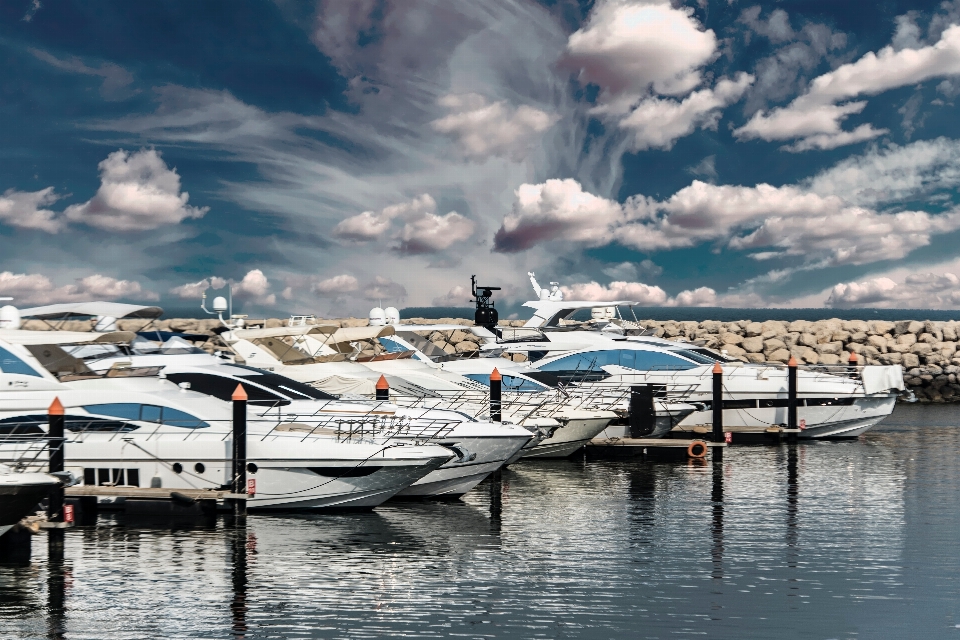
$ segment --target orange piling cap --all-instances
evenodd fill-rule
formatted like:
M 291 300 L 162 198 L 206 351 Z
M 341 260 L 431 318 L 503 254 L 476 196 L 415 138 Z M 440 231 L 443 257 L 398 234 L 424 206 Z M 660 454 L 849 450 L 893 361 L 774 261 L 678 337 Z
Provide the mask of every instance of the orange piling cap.
M 714 374 L 722 374 L 723 370 L 719 362 L 716 362 L 712 370 Z
M 376 384 L 376 389 L 379 390 L 389 389 L 390 386 L 384 375 L 381 375 L 379 379 Z
M 490 375 L 490 380 L 493 381 L 501 381 L 502 377 L 500 373 L 497 368 L 494 368 Z
M 858 359 L 857 355 L 855 352 L 851 352 L 849 358 L 849 362 L 852 363 L 856 363 Z
M 788 362 L 788 366 L 791 367 L 797 367 L 798 363 L 794 356 L 791 356 Z
M 65 414 L 64 408 L 58 397 L 55 397 L 48 409 L 48 415 L 54 415 L 61 416 Z
M 248 400 L 248 395 L 245 390 L 242 384 L 238 384 L 235 390 L 232 395 L 232 401 L 244 401 Z

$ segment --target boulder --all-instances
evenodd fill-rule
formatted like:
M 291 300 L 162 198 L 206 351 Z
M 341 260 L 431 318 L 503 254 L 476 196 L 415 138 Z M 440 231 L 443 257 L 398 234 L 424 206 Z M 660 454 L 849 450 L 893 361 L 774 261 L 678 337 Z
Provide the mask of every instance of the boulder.
M 836 365 L 841 363 L 841 359 L 840 356 L 833 354 L 820 354 L 820 364 L 827 365 Z
M 770 338 L 763 341 L 763 349 L 765 353 L 769 353 L 774 352 L 781 350 L 786 349 L 786 345 L 783 341 L 776 338 Z
M 870 325 L 866 321 L 860 320 L 849 320 L 843 322 L 842 325 L 843 329 L 852 333 L 867 333 L 870 329 Z
M 467 333 L 462 330 L 458 329 L 453 331 L 448 340 L 455 345 L 462 342 L 466 340 Z
M 917 342 L 917 336 L 912 333 L 906 333 L 898 336 L 896 339 L 897 344 L 909 347 L 913 345 Z
M 917 341 L 930 344 L 935 344 L 941 341 L 941 340 L 937 338 L 934 334 L 925 332 L 920 335 Z
M 722 323 L 715 321 L 708 320 L 700 323 L 700 328 L 705 331 L 709 333 L 715 334 L 719 333 Z
M 851 334 L 847 331 L 842 330 L 833 332 L 830 341 L 838 341 L 844 343 L 849 342 Z
M 907 332 L 914 334 L 918 334 L 922 332 L 924 328 L 924 323 L 917 321 L 910 321 L 907 325 Z
M 818 343 L 817 336 L 812 333 L 803 333 L 798 340 L 799 344 L 810 347 L 816 347 Z
M 725 345 L 728 344 L 732 344 L 734 345 L 739 344 L 744 340 L 741 336 L 737 334 L 729 332 L 724 333 L 720 334 L 720 343 Z
M 664 337 L 668 338 L 672 338 L 676 337 L 680 335 L 680 327 L 678 323 L 673 321 L 669 321 L 664 324 L 663 328 L 664 332 Z
M 762 364 L 766 362 L 765 356 L 761 353 L 746 353 L 745 358 L 746 356 L 747 361 L 751 363 Z
M 952 358 L 956 352 L 958 347 L 957 343 L 953 342 L 941 342 L 934 345 L 934 348 L 940 352 L 945 358 Z
M 857 343 L 865 343 L 868 338 L 867 332 L 857 332 L 850 334 L 849 341 Z
M 816 364 L 820 363 L 820 356 L 814 349 L 808 348 L 804 348 L 801 354 L 801 358 L 805 363 L 812 364 Z
M 464 341 L 456 344 L 456 352 L 461 353 L 469 352 L 478 351 L 479 349 L 477 344 L 469 341 Z
M 761 336 L 763 332 L 763 327 L 761 323 L 755 322 L 751 322 L 745 326 L 744 330 L 747 337 Z
M 767 339 L 771 337 L 778 337 L 786 334 L 787 330 L 785 324 L 779 321 L 766 321 L 761 324 L 762 330 L 761 335 Z
M 728 344 L 723 346 L 722 352 L 732 358 L 745 359 L 746 353 L 742 348 L 736 345 Z
M 744 350 L 749 353 L 761 353 L 764 349 L 764 342 L 762 338 L 757 336 L 742 339 L 741 345 Z
M 895 324 L 888 321 L 877 320 L 870 323 L 871 330 L 867 332 L 876 335 L 883 335 L 888 333 L 892 333 L 895 329 Z
M 816 350 L 821 356 L 821 362 L 824 362 L 823 355 L 839 355 L 842 351 L 844 345 L 840 342 L 829 342 L 816 345 Z
M 887 340 L 882 336 L 874 335 L 870 335 L 867 339 L 867 345 L 873 347 L 878 350 L 883 352 L 887 350 Z
M 882 354 L 877 359 L 883 364 L 888 365 L 892 365 L 901 364 L 902 362 L 903 355 L 899 353 L 893 352 Z
M 957 333 L 956 326 L 951 324 L 945 324 L 942 329 L 943 338 L 945 341 L 949 341 L 956 342 L 958 339 Z
M 801 334 L 799 333 L 792 332 L 780 337 L 788 347 L 794 347 L 798 342 Z
M 787 328 L 788 332 L 795 332 L 802 333 L 807 332 L 812 324 L 812 322 L 804 320 L 798 320 L 790 323 Z
M 285 326 L 285 321 L 281 319 L 274 318 L 270 318 L 265 321 L 265 328 L 277 328 Z
M 193 319 L 184 319 L 172 319 L 170 323 L 170 330 L 176 332 L 189 332 L 197 329 L 197 320 Z
M 789 361 L 791 354 L 786 348 L 780 348 L 770 353 L 767 357 L 767 361 L 774 362 L 778 362 L 785 363 Z
M 457 350 L 455 346 L 451 344 L 447 343 L 443 348 L 444 352 L 448 354 L 448 355 L 457 353 Z
M 903 354 L 902 362 L 902 366 L 906 368 L 911 368 L 919 366 L 919 357 L 915 354 L 911 353 Z
M 925 343 L 917 343 L 912 345 L 910 351 L 915 354 L 919 356 L 930 356 L 933 352 L 933 348 L 931 344 Z

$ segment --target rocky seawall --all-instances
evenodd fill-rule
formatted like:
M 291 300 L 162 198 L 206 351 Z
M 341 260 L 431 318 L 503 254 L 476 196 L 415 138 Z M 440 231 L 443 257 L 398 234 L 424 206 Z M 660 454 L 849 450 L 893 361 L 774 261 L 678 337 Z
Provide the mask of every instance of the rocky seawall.
M 831 365 L 847 363 L 850 353 L 857 354 L 859 364 L 899 365 L 903 367 L 905 381 L 921 402 L 960 402 L 960 356 L 959 323 L 955 321 L 872 321 L 830 319 L 812 322 L 803 320 L 754 322 L 747 319 L 735 322 L 703 321 L 665 321 L 641 320 L 640 325 L 659 337 L 698 344 L 725 352 L 730 357 L 753 363 L 786 363 L 793 355 L 800 363 Z M 424 332 L 422 334 L 447 353 L 468 353 L 479 349 L 479 340 L 464 330 Z M 150 324 L 151 329 L 212 334 L 219 323 L 213 319 L 165 319 Z M 472 325 L 472 321 L 452 318 L 432 319 L 410 318 L 403 324 L 447 324 Z M 321 324 L 334 324 L 344 327 L 365 326 L 369 323 L 363 318 L 320 319 Z M 247 319 L 249 326 L 279 327 L 286 325 L 286 319 Z M 58 326 L 64 330 L 90 331 L 93 323 L 85 321 L 70 321 Z M 143 328 L 146 321 L 120 320 L 117 329 L 134 331 Z M 46 323 L 32 320 L 24 322 L 24 329 L 50 329 Z M 522 326 L 524 321 L 501 321 L 503 325 Z M 522 356 L 512 358 L 520 362 Z

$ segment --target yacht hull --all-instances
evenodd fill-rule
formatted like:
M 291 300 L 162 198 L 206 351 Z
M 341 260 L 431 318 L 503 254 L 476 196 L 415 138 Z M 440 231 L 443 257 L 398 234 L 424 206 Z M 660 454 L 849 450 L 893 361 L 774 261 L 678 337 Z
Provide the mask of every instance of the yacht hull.
M 611 421 L 611 417 L 599 417 L 597 418 L 575 418 L 569 420 L 555 431 L 552 436 L 533 446 L 522 450 L 521 458 L 564 458 L 571 455 L 604 430 Z
M 24 517 L 33 513 L 39 504 L 56 484 L 51 482 L 32 484 L 0 484 L 0 535 L 4 534 Z
M 398 497 L 458 497 L 471 490 L 491 473 L 503 466 L 530 440 L 530 434 L 515 436 L 470 436 L 458 437 L 453 433 L 449 439 L 476 457 L 472 460 L 452 460 L 399 492 Z
M 803 439 L 836 438 L 851 438 L 859 436 L 879 423 L 893 411 L 897 396 L 891 393 L 872 396 L 862 396 L 854 399 L 852 404 L 836 406 L 801 406 L 797 408 L 797 417 L 802 429 L 799 437 Z M 733 433 L 759 433 L 772 426 L 787 424 L 787 409 L 783 407 L 773 408 L 725 409 L 723 413 L 724 430 Z M 693 413 L 678 424 L 673 431 L 697 433 L 712 426 L 712 411 L 700 411 Z

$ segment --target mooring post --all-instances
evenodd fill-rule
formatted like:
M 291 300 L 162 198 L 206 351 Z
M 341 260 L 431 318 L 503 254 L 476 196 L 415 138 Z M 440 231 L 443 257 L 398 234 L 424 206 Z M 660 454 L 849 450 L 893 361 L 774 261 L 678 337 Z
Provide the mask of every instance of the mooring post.
M 713 397 L 712 401 L 713 419 L 713 426 L 712 439 L 714 443 L 719 444 L 724 443 L 723 414 L 723 369 L 718 361 L 713 368 Z M 722 460 L 723 452 L 723 446 L 714 446 L 712 452 L 715 460 Z
M 788 437 L 788 442 L 795 442 L 797 438 L 798 421 L 797 412 L 798 398 L 797 400 L 798 388 L 798 363 L 792 355 L 788 362 L 788 413 L 787 417 Z
M 247 420 L 247 404 L 248 396 L 242 384 L 238 384 L 232 395 L 233 407 L 233 494 L 247 494 L 246 472 L 247 458 L 246 444 Z M 234 499 L 233 504 L 233 516 L 242 517 L 246 516 L 247 503 L 245 499 Z
M 496 367 L 490 374 L 490 419 L 494 422 L 501 422 L 502 418 L 502 376 Z
M 858 357 L 855 352 L 851 352 L 848 359 L 848 371 L 851 375 L 855 378 L 858 371 Z
M 48 450 L 49 470 L 50 474 L 56 474 L 64 471 L 64 441 L 65 409 L 57 396 L 48 408 Z M 64 489 L 61 484 L 50 492 L 47 511 L 48 521 L 53 522 L 64 522 Z
M 375 399 L 378 401 L 389 401 L 389 392 L 390 386 L 384 375 L 381 375 L 376 384 L 376 394 Z
M 629 438 L 639 438 L 648 435 L 654 431 L 656 418 L 654 402 L 653 385 L 635 385 L 630 387 L 629 420 Z

